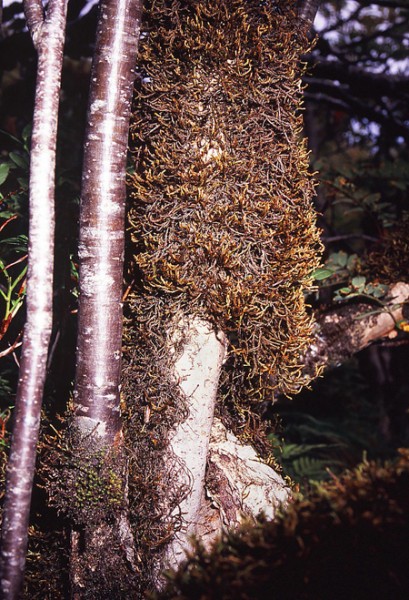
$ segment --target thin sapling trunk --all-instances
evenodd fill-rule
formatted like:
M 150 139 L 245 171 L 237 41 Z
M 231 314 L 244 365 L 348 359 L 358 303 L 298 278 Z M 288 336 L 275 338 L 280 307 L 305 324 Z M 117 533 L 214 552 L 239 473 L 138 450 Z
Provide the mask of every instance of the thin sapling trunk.
M 95 509 L 95 496 L 102 490 L 90 489 L 91 504 L 85 506 L 73 529 L 71 575 L 74 597 L 80 597 L 84 587 L 95 587 L 95 593 L 114 594 L 123 589 L 117 556 L 123 555 L 126 567 L 135 572 L 135 554 L 127 517 L 127 505 L 126 460 L 123 452 L 119 390 L 121 367 L 122 325 L 122 291 L 123 277 L 126 161 L 130 110 L 141 15 L 141 0 L 103 0 L 101 4 L 96 46 L 92 69 L 87 132 L 85 141 L 80 215 L 79 259 L 80 263 L 80 301 L 72 445 L 73 455 L 84 459 L 92 473 L 88 478 L 100 477 L 98 487 L 109 487 L 114 496 L 111 502 L 100 501 L 99 510 Z M 81 466 L 77 474 L 81 485 L 85 485 Z
M 27 532 L 33 483 L 43 390 L 46 374 L 47 357 L 52 325 L 54 230 L 54 204 L 55 160 L 58 108 L 62 63 L 67 0 L 50 0 L 44 16 L 41 0 L 25 0 L 24 5 L 28 26 L 38 53 L 38 68 L 32 138 L 30 171 L 29 248 L 29 263 L 27 281 L 27 318 L 25 328 L 17 396 L 15 402 L 14 425 L 7 476 L 2 529 L 2 564 L 1 585 L 2 597 L 6 599 L 17 599 L 23 580 L 28 536 Z

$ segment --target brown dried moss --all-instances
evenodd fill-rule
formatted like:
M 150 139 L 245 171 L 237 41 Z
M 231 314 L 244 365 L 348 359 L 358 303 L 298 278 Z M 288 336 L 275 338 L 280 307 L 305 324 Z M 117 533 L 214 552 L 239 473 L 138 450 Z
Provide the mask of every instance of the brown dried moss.
M 309 343 L 311 323 L 304 306 L 304 293 L 310 284 L 310 275 L 318 263 L 319 241 L 310 200 L 313 193 L 305 145 L 300 136 L 301 122 L 299 111 L 301 99 L 299 57 L 308 44 L 298 30 L 290 2 L 266 3 L 250 0 L 214 0 L 177 2 L 162 0 L 147 3 L 144 25 L 146 29 L 138 63 L 141 75 L 134 106 L 131 135 L 137 169 L 130 179 L 131 200 L 130 222 L 141 292 L 158 298 L 166 295 L 169 311 L 202 315 L 230 335 L 232 356 L 226 388 L 237 402 L 271 398 L 272 392 L 295 393 L 305 381 L 301 376 L 300 357 Z
M 127 416 L 126 443 L 130 450 L 130 489 L 132 521 L 137 525 L 137 548 L 142 558 L 141 575 L 153 573 L 161 551 L 179 523 L 163 519 L 162 506 L 168 515 L 186 493 L 172 485 L 172 474 L 164 470 L 162 460 L 170 429 L 183 417 L 186 408 L 181 400 L 177 384 L 171 380 L 172 358 L 169 353 L 171 324 L 184 315 L 198 315 L 229 334 L 231 354 L 223 374 L 220 399 L 241 411 L 240 419 L 254 422 L 249 406 L 266 399 L 271 400 L 276 392 L 293 393 L 305 383 L 300 366 L 300 357 L 309 343 L 312 324 L 304 303 L 304 294 L 310 285 L 310 275 L 317 265 L 320 248 L 311 201 L 314 185 L 308 173 L 308 156 L 301 135 L 301 92 L 299 58 L 309 45 L 299 31 L 291 2 L 261 3 L 255 0 L 182 0 L 153 0 L 145 3 L 143 34 L 138 61 L 139 78 L 134 102 L 130 142 L 135 160 L 135 170 L 129 179 L 130 200 L 129 225 L 134 260 L 131 276 L 134 282 L 125 310 L 123 409 Z

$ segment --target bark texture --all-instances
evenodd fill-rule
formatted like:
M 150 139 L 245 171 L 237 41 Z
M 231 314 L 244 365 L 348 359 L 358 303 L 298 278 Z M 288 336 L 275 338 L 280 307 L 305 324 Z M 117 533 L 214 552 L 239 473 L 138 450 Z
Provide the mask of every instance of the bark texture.
M 322 1 L 323 0 L 300 0 L 299 2 L 298 15 L 302 25 L 307 31 L 312 27 L 316 14 Z
M 7 478 L 2 531 L 2 564 L 1 585 L 2 597 L 6 599 L 17 598 L 22 584 L 27 546 L 27 534 L 43 391 L 46 374 L 47 357 L 52 325 L 54 229 L 54 202 L 55 158 L 59 96 L 66 15 L 67 0 L 50 0 L 45 16 L 41 0 L 27 0 L 24 4 L 28 26 L 38 53 L 38 66 L 31 150 L 30 177 L 29 240 L 29 263 L 27 281 L 27 313 L 17 394 L 15 403 L 14 424 Z
M 287 503 L 290 497 L 290 489 L 281 476 L 272 468 L 261 460 L 252 446 L 242 443 L 230 432 L 224 426 L 219 419 L 214 419 L 210 440 L 208 464 L 206 483 L 206 492 L 202 511 L 203 517 L 197 530 L 196 535 L 207 548 L 212 544 L 223 531 L 235 529 L 244 521 L 252 521 L 262 513 L 269 519 L 273 519 L 279 509 Z
M 218 386 L 221 369 L 227 350 L 227 340 L 224 334 L 217 334 L 209 323 L 198 318 L 191 318 L 178 323 L 173 334 L 171 352 L 175 355 L 174 374 L 181 396 L 187 407 L 187 414 L 170 436 L 168 457 L 165 458 L 165 468 L 167 463 L 175 468 L 180 486 L 185 486 L 187 492 L 175 511 L 180 515 L 178 530 L 166 551 L 165 566 L 176 568 L 185 557 L 190 544 L 190 538 L 197 533 L 197 528 L 200 521 L 200 510 L 203 500 L 206 466 Z
M 124 245 L 125 175 L 129 121 L 137 46 L 139 37 L 141 5 L 139 0 L 121 0 L 117 2 L 107 0 L 102 2 L 97 34 L 97 41 L 92 70 L 87 132 L 84 153 L 80 219 L 80 239 L 79 243 L 80 279 L 79 328 L 75 393 L 75 407 L 76 425 L 85 436 L 93 432 L 112 445 L 120 430 L 119 393 L 122 322 L 122 292 Z
M 317 318 L 314 337 L 309 349 L 303 360 L 306 373 L 316 372 L 317 367 L 321 369 L 338 366 L 353 355 L 368 346 L 373 342 L 386 336 L 397 336 L 396 324 L 404 318 L 404 308 L 409 299 L 409 283 L 398 282 L 391 287 L 382 305 L 370 303 L 364 301 L 357 304 L 348 304 Z
M 125 183 L 128 131 L 136 55 L 140 29 L 141 0 L 105 0 L 101 3 L 92 71 L 87 130 L 84 155 L 80 218 L 79 258 L 80 262 L 80 295 L 76 377 L 74 397 L 73 454 L 81 457 L 76 483 L 81 481 L 81 461 L 88 465 L 91 504 L 85 507 L 73 530 L 71 571 L 72 591 L 75 598 L 89 597 L 91 588 L 95 597 L 107 597 L 126 592 L 126 570 L 131 581 L 135 568 L 135 554 L 132 536 L 127 518 L 127 462 L 122 445 L 119 387 L 120 383 L 122 334 L 122 293 L 124 249 Z M 93 511 L 92 496 L 99 493 L 92 488 L 97 480 L 112 493 L 111 502 L 101 503 Z

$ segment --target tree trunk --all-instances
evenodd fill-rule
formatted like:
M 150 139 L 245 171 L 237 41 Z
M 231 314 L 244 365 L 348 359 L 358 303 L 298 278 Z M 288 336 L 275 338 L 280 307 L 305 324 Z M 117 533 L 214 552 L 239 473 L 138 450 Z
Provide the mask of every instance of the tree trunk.
M 122 326 L 122 288 L 123 276 L 126 161 L 130 108 L 140 27 L 141 0 L 103 0 L 101 4 L 96 46 L 92 70 L 87 134 L 85 143 L 80 218 L 80 239 L 79 243 L 80 281 L 79 327 L 72 435 L 73 454 L 81 457 L 76 484 L 82 484 L 84 463 L 87 467 L 89 491 L 92 497 L 92 480 L 114 495 L 109 502 L 101 502 L 97 510 L 90 504 L 79 516 L 73 531 L 71 574 L 74 598 L 80 598 L 92 588 L 95 594 L 114 595 L 127 588 L 123 577 L 135 571 L 133 542 L 127 519 L 127 462 L 123 452 L 119 391 L 121 364 Z
M 301 26 L 306 29 L 306 31 L 310 30 L 312 26 L 317 12 L 322 1 L 323 0 L 299 0 L 298 13 L 299 18 Z
M 280 3 L 275 11 L 268 4 L 244 0 L 230 2 L 157 0 L 146 3 L 146 35 L 139 61 L 141 74 L 131 133 L 136 159 L 131 191 L 134 200 L 130 214 L 136 260 L 135 290 L 129 329 L 139 331 L 129 349 L 129 377 L 137 378 L 145 384 L 128 382 L 125 396 L 129 405 L 140 403 L 131 415 L 137 421 L 145 410 L 152 415 L 135 443 L 137 475 L 152 502 L 141 499 L 154 514 L 141 533 L 141 555 L 152 530 L 156 536 L 151 548 L 161 564 L 152 569 L 158 578 L 161 566 L 177 566 L 184 557 L 193 533 L 208 542 L 226 526 L 237 526 L 243 515 L 255 517 L 262 509 L 272 516 L 276 494 L 283 500 L 289 495 L 284 482 L 231 434 L 220 430 L 220 423 L 211 429 L 218 382 L 229 336 L 229 362 L 217 400 L 226 395 L 230 404 L 245 413 L 253 403 L 268 399 L 278 386 L 287 393 L 297 388 L 298 354 L 307 346 L 311 325 L 304 306 L 303 287 L 309 285 L 319 246 L 310 200 L 314 187 L 307 173 L 307 157 L 304 144 L 300 142 L 298 67 L 300 53 L 307 45 L 303 36 L 291 37 L 298 22 L 291 3 Z
M 217 392 L 221 368 L 227 351 L 227 340 L 224 334 L 217 334 L 212 326 L 204 320 L 191 317 L 178 322 L 171 337 L 172 346 L 169 350 L 175 357 L 173 376 L 178 386 L 181 397 L 187 407 L 187 415 L 170 435 L 168 452 L 164 460 L 166 469 L 173 469 L 178 479 L 177 485 L 186 489 L 184 497 L 171 516 L 180 515 L 178 530 L 167 548 L 165 561 L 165 565 L 174 568 L 184 559 L 191 537 L 197 533 L 197 528 L 200 522 L 200 511 L 203 501 L 206 467 Z
M 14 424 L 7 478 L 3 516 L 2 539 L 2 570 L 1 583 L 2 597 L 9 599 L 17 598 L 22 584 L 27 546 L 27 534 L 43 391 L 46 374 L 47 357 L 52 325 L 54 231 L 54 200 L 55 158 L 59 96 L 66 15 L 66 0 L 50 0 L 44 17 L 41 0 L 27 0 L 24 5 L 28 26 L 38 53 L 38 68 L 33 126 L 30 170 L 29 249 L 29 263 L 27 281 L 27 316 L 24 335 L 18 389 L 15 403 Z

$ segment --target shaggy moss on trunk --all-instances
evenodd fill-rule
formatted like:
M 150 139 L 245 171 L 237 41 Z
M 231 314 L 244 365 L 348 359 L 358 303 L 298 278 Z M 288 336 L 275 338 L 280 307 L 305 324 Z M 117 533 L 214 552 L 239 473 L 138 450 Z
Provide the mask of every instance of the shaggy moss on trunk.
M 292 3 L 233 0 L 181 1 L 161 0 L 145 4 L 141 50 L 138 60 L 140 78 L 134 101 L 131 137 L 136 169 L 129 179 L 131 201 L 129 219 L 135 259 L 133 267 L 134 284 L 130 293 L 125 331 L 126 361 L 124 395 L 131 417 L 132 444 L 138 457 L 139 479 L 152 501 L 154 517 L 138 514 L 150 532 L 155 521 L 151 569 L 154 574 L 162 566 L 175 566 L 189 547 L 188 535 L 205 531 L 209 512 L 197 498 L 213 497 L 219 512 L 219 533 L 224 520 L 237 525 L 237 505 L 230 512 L 227 506 L 234 496 L 226 493 L 229 474 L 219 475 L 219 497 L 209 481 L 204 487 L 197 475 L 204 472 L 209 457 L 198 448 L 211 447 L 210 424 L 214 417 L 214 393 L 203 399 L 203 420 L 195 418 L 198 391 L 205 385 L 217 392 L 216 412 L 244 438 L 244 432 L 251 438 L 252 407 L 262 401 L 271 401 L 276 393 L 295 393 L 307 381 L 301 369 L 301 357 L 309 345 L 312 323 L 303 300 L 319 261 L 320 244 L 311 201 L 315 186 L 308 172 L 308 155 L 301 134 L 301 84 L 300 55 L 309 48 Z M 193 338 L 191 324 L 200 323 L 216 343 L 208 376 L 188 351 L 189 346 L 204 345 Z M 265 498 L 286 497 L 284 481 L 272 475 Z M 202 457 L 199 469 L 191 463 L 194 455 Z M 153 468 L 161 484 L 152 489 Z M 248 511 L 254 517 L 261 507 L 257 503 Z M 217 339 L 226 349 L 217 351 Z M 176 331 L 182 321 L 182 336 Z M 177 366 L 187 364 L 182 373 Z

